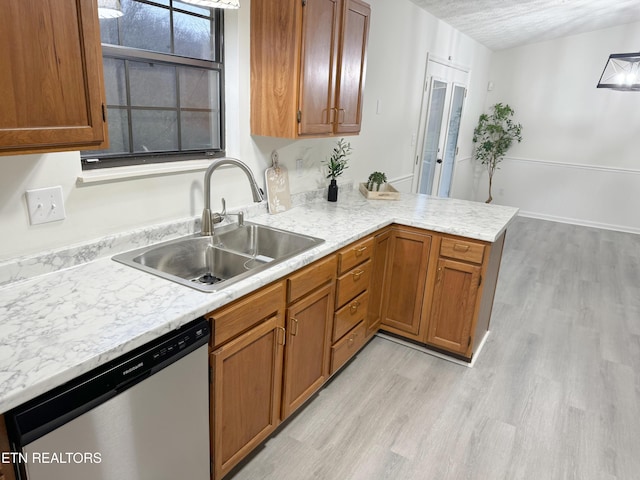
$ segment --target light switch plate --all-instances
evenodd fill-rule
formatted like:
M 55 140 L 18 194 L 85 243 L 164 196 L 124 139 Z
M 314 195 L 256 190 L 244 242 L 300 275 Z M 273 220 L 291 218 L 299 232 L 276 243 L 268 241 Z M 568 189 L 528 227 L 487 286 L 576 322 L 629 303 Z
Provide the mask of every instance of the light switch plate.
M 30 224 L 34 225 L 63 220 L 65 216 L 63 197 L 63 191 L 61 186 L 57 186 L 31 190 L 27 190 L 25 195 L 29 214 Z

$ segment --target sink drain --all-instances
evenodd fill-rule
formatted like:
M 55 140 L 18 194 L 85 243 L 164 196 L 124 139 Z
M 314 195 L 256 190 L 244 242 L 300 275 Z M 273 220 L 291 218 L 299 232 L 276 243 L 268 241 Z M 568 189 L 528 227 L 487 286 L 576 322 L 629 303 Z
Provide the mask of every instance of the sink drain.
M 215 276 L 210 273 L 206 273 L 206 274 L 192 280 L 193 281 L 198 283 L 210 285 L 223 281 L 224 280 L 220 278 Z

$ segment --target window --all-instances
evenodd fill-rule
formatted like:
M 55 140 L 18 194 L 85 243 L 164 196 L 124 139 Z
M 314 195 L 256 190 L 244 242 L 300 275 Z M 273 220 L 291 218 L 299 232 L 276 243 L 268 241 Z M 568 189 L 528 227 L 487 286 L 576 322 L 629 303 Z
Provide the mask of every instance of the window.
M 173 0 L 122 0 L 123 17 L 100 20 L 110 145 L 108 149 L 82 152 L 83 169 L 87 169 L 187 159 L 205 155 L 216 156 L 224 153 L 224 126 L 222 40 L 222 11 L 217 9 L 203 8 Z

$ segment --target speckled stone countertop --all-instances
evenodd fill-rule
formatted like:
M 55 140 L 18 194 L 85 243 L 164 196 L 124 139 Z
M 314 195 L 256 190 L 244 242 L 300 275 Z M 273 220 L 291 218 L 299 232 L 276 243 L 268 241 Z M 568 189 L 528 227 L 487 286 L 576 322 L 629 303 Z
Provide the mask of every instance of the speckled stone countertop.
M 221 306 L 243 296 L 391 223 L 397 223 L 492 242 L 505 230 L 517 213 L 516 208 L 403 193 L 398 201 L 367 200 L 357 190 L 341 191 L 337 204 L 318 198 L 276 215 L 262 214 L 250 217 L 250 221 L 326 239 L 324 243 L 304 253 L 217 292 L 203 293 L 115 262 L 110 257 L 119 250 L 101 249 L 101 257 L 70 267 L 63 264 L 63 269 L 0 286 L 0 412 L 4 412 Z M 153 235 L 150 239 L 157 242 L 163 239 Z M 74 246 L 74 253 L 83 251 Z

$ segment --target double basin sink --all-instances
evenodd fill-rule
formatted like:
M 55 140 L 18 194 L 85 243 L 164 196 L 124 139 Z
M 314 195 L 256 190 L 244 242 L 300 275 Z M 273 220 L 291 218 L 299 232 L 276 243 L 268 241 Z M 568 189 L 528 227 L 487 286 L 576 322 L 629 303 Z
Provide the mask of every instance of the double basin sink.
M 323 239 L 295 233 L 244 221 L 243 225 L 233 224 L 216 228 L 215 233 L 209 237 L 196 234 L 134 250 L 114 256 L 113 260 L 172 281 L 206 292 L 214 292 L 293 257 L 324 242 Z

